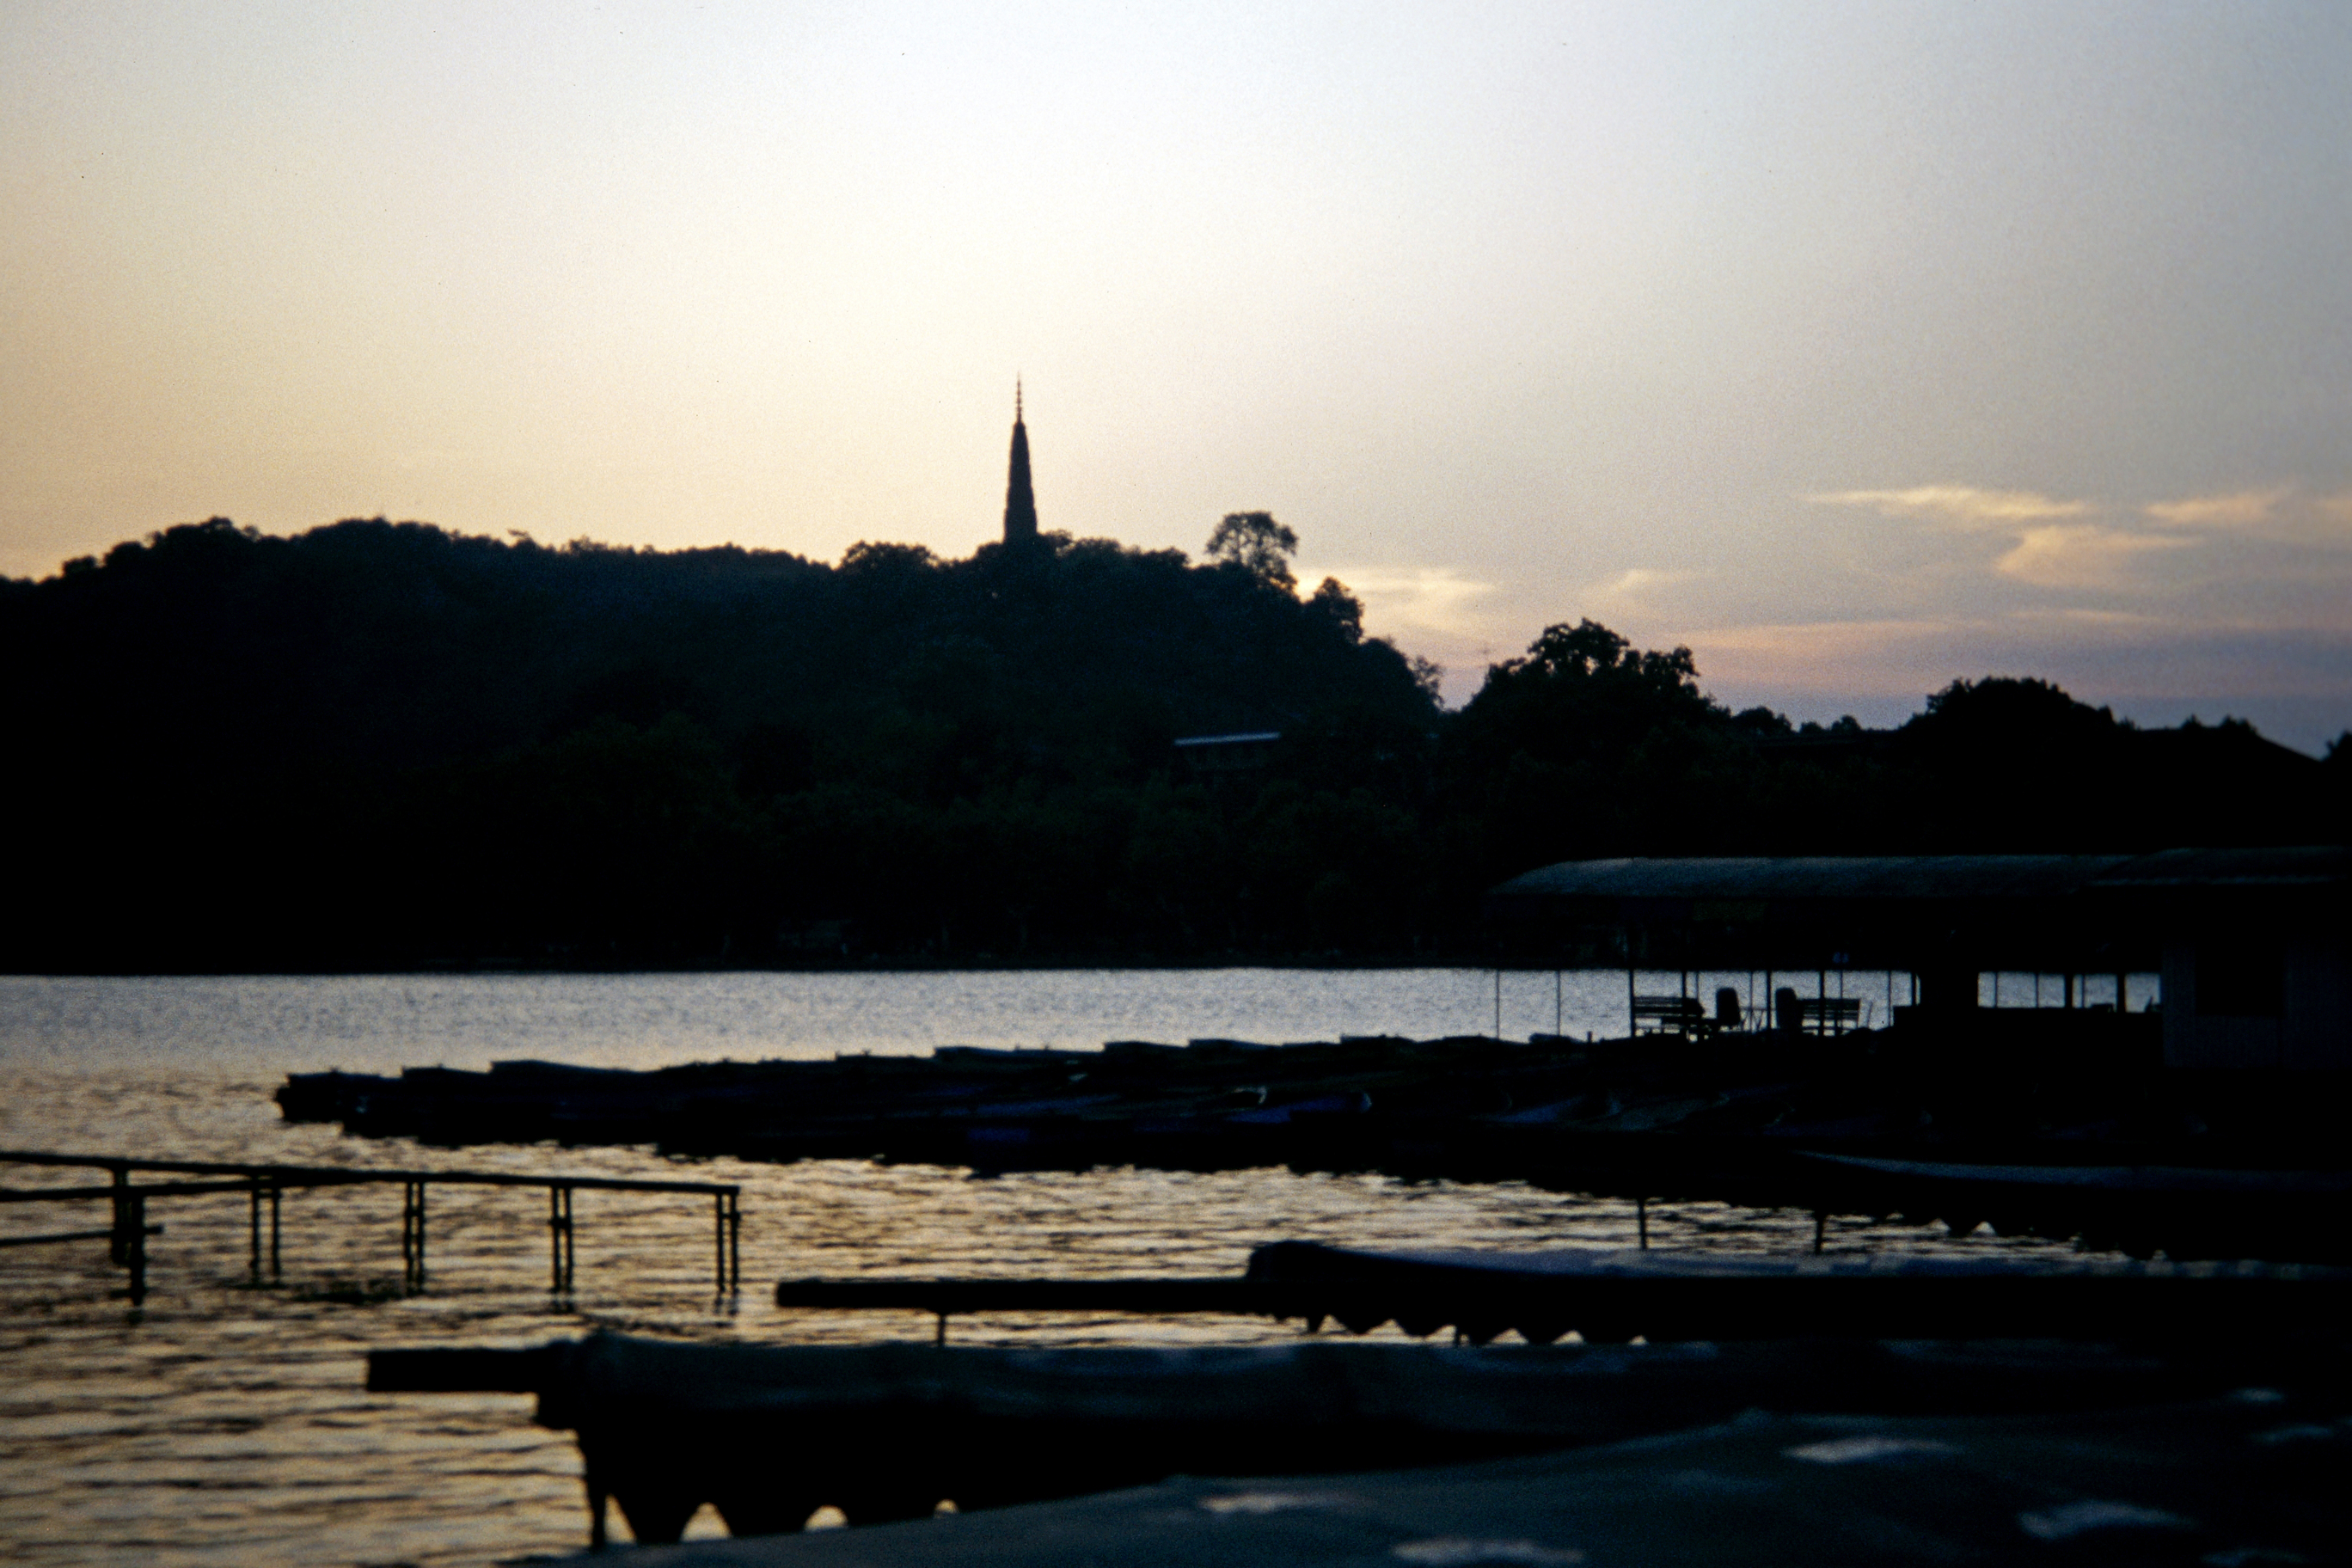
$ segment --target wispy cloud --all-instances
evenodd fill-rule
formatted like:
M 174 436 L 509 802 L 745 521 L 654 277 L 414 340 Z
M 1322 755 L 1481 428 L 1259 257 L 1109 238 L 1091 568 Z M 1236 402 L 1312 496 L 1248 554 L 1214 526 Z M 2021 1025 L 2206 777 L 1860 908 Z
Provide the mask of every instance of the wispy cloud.
M 2315 501 L 2314 509 L 2323 520 L 2339 529 L 2352 530 L 2352 489 Z
M 2189 528 L 2250 528 L 2267 522 L 2293 492 L 2288 487 L 2282 487 L 2188 498 L 2173 501 L 2149 504 L 2143 509 L 2147 515 L 2168 526 Z
M 2011 611 L 2009 619 L 2022 623 L 2048 622 L 2067 626 L 2109 628 L 2162 628 L 2174 624 L 2165 617 L 2137 611 L 2081 606 L 2031 607 Z
M 1613 604 L 1628 605 L 1643 599 L 1654 590 L 1689 581 L 1695 574 L 1689 571 L 1644 568 L 1632 568 L 1595 587 L 1593 594 L 1595 598 Z
M 2129 581 L 2131 564 L 2142 555 L 2191 546 L 2200 542 L 2188 536 L 2139 534 L 2093 523 L 2064 523 L 2027 527 L 2021 531 L 2018 543 L 1995 562 L 1995 570 L 2005 576 L 2037 586 L 2058 588 L 2115 588 Z
M 1818 504 L 1867 506 L 1888 517 L 1919 519 L 2010 537 L 2013 542 L 1989 563 L 1998 576 L 2039 588 L 2111 591 L 2135 585 L 2135 563 L 2201 542 L 2188 528 L 2258 521 L 2286 495 L 2285 489 L 2199 497 L 2146 507 L 2147 515 L 2168 525 L 2162 532 L 2095 519 L 2101 509 L 2085 500 L 2058 499 L 2038 492 L 1940 483 L 1903 489 L 1833 492 L 1807 498 Z
M 1487 630 L 1481 603 L 1496 594 L 1495 584 L 1460 575 L 1449 567 L 1335 569 L 1328 573 L 1344 582 L 1366 603 L 1369 619 L 1385 628 L 1422 630 L 1460 637 L 1476 636 Z M 1318 581 L 1323 571 L 1301 572 L 1302 581 Z
M 2082 516 L 2093 510 L 2087 501 L 2059 500 L 2033 491 L 1994 489 L 1963 485 L 1939 484 L 1896 489 L 1868 489 L 1815 494 L 1803 498 L 1815 504 L 1870 507 L 1886 517 L 1926 517 L 1969 526 L 2012 525 Z

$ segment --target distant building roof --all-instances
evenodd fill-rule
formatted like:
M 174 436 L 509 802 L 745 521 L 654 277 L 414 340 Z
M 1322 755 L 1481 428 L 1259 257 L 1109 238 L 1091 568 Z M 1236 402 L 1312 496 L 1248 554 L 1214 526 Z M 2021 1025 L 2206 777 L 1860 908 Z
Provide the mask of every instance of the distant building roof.
M 1916 900 L 2043 898 L 2074 892 L 2133 858 L 2125 855 L 1909 856 L 1622 858 L 1564 862 L 1528 872 L 1496 887 L 1492 897 L 1504 901 L 1597 900 Z
M 1623 900 L 1843 900 L 1881 901 L 2046 899 L 2089 891 L 2162 888 L 2315 887 L 2352 884 L 2352 847 L 2285 847 L 2226 849 L 2174 849 L 2145 855 L 2000 855 L 1617 858 L 1564 862 L 1530 871 L 1494 888 L 1491 897 L 1502 905 Z
M 2164 888 L 2342 888 L 2352 884 L 2352 847 L 2339 845 L 2217 849 L 2180 848 L 2137 857 L 2098 879 L 2096 887 L 2119 890 Z
M 1277 742 L 1283 737 L 1280 731 L 1260 731 L 1181 738 L 1174 741 L 1173 744 L 1180 748 L 1202 747 Z

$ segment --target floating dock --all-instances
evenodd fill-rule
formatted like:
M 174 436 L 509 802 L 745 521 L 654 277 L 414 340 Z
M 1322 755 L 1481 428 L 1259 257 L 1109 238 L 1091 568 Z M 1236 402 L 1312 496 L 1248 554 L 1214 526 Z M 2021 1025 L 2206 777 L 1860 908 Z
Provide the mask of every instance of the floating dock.
M 2265 1336 L 2326 1338 L 2352 1318 L 2352 1269 L 2302 1265 L 2137 1263 L 2036 1258 L 1780 1257 L 1637 1250 L 1376 1251 L 1285 1241 L 1254 1250 L 1244 1277 L 1106 1279 L 807 1279 L 781 1281 L 774 1295 L 780 1309 L 919 1310 L 935 1315 L 941 1343 L 950 1316 L 1006 1311 L 1221 1312 L 1301 1321 L 1310 1332 L 1331 1321 L 1359 1334 L 1392 1321 L 1416 1338 L 1451 1328 L 1458 1339 L 1483 1346 L 1507 1331 L 1536 1345 L 1574 1334 L 1586 1342 L 1741 1341 L 1796 1338 L 2124 1340 L 2154 1343 Z
M 831 1157 L 932 1163 L 990 1172 L 1130 1166 L 1196 1171 L 1267 1166 L 1529 1184 L 1632 1199 L 1705 1200 L 2036 1235 L 2147 1257 L 2352 1262 L 2352 1189 L 2334 1121 L 2305 1096 L 2208 1124 L 2168 1107 L 2153 1080 L 2112 1072 L 2102 1055 L 2008 1084 L 1993 1070 L 1960 1073 L 1900 1028 L 1839 1035 L 1651 1036 L 1622 1040 L 1360 1039 L 1276 1046 L 1209 1039 L 1181 1047 L 1117 1041 L 1098 1051 L 946 1048 L 926 1057 L 698 1064 L 640 1073 L 511 1061 L 478 1073 L 419 1068 L 397 1075 L 295 1074 L 276 1096 L 289 1120 L 339 1121 L 348 1132 L 456 1146 L 485 1142 L 652 1143 L 667 1152 L 778 1161 Z M 2142 1020 L 2077 1013 L 2066 1026 L 2100 1037 Z M 1999 1180 L 1967 1177 L 1968 1167 L 2000 1170 Z
M 739 1536 L 793 1531 L 828 1505 L 858 1525 L 929 1518 L 944 1500 L 967 1512 L 1146 1485 L 1175 1474 L 1285 1478 L 1291 1495 L 1319 1495 L 1303 1477 L 1493 1459 L 1701 1429 L 1754 1411 L 1815 1415 L 2045 1418 L 2057 1466 L 2078 1427 L 2260 1386 L 2241 1406 L 2284 1405 L 2292 1386 L 2334 1416 L 2352 1380 L 2342 1335 L 2352 1270 L 1883 1263 L 1637 1254 L 1376 1254 L 1288 1244 L 1258 1250 L 1243 1279 L 789 1282 L 778 1289 L 784 1306 L 1260 1311 L 1365 1329 L 1392 1319 L 1417 1334 L 1454 1322 L 1488 1340 L 1507 1326 L 1548 1340 L 1565 1323 L 1667 1342 L 1463 1347 L 1349 1343 L 1317 1336 L 1284 1345 L 1209 1349 L 1013 1350 L 897 1344 L 793 1347 L 685 1344 L 601 1333 L 525 1350 L 386 1350 L 371 1353 L 367 1386 L 374 1393 L 507 1392 L 535 1394 L 539 1424 L 578 1434 L 595 1542 L 604 1542 L 607 1502 L 617 1501 L 638 1542 L 672 1542 L 707 1502 Z M 2292 1492 L 2301 1471 L 2283 1461 L 2251 1482 Z M 2339 1423 L 2310 1429 L 2345 1452 L 2352 1437 Z M 2259 1426 L 2295 1430 L 2295 1416 L 2263 1408 Z
M 2325 1398 L 2288 1394 L 2261 1404 L 2226 1395 L 2159 1404 L 1983 1415 L 1890 1410 L 1837 1413 L 1758 1406 L 1668 1431 L 1514 1457 L 1404 1468 L 1376 1462 L 1358 1469 L 1264 1476 L 1196 1468 L 1149 1486 L 857 1530 L 781 1534 L 639 1550 L 644 1568 L 1209 1568 L 1376 1564 L 1388 1568 L 1591 1568 L 1623 1563 L 1703 1563 L 1714 1568 L 1808 1568 L 1843 1563 L 1930 1568 L 1958 1563 L 2256 1565 L 2334 1563 L 2352 1528 L 2340 1481 L 2352 1449 Z

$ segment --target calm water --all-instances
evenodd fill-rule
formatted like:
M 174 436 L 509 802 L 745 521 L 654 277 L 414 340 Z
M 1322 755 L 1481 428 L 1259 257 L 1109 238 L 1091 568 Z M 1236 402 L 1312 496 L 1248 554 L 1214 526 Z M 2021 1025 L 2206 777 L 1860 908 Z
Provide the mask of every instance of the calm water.
M 708 1207 L 694 1198 L 580 1193 L 577 1296 L 559 1308 L 546 1297 L 543 1197 L 535 1191 L 435 1189 L 430 1289 L 401 1295 L 396 1187 L 287 1195 L 283 1286 L 248 1286 L 243 1197 L 157 1200 L 147 1308 L 128 1312 L 101 1243 L 0 1249 L 0 1560 L 35 1563 L 484 1564 L 576 1548 L 585 1540 L 577 1456 L 568 1436 L 531 1427 L 522 1395 L 369 1397 L 362 1390 L 365 1352 L 387 1344 L 526 1345 L 599 1326 L 724 1340 L 800 1342 L 929 1336 L 927 1318 L 782 1312 L 768 1302 L 767 1283 L 805 1274 L 1234 1272 L 1253 1245 L 1290 1237 L 1365 1245 L 1628 1245 L 1631 1205 L 1531 1190 L 1255 1172 L 1040 1173 L 973 1181 L 957 1170 L 820 1162 L 784 1166 L 662 1161 L 643 1151 L 485 1148 L 448 1152 L 282 1123 L 268 1096 L 288 1071 L 536 1058 L 641 1068 L 688 1060 L 925 1051 L 940 1044 L 1094 1046 L 1110 1038 L 1307 1040 L 1345 1034 L 1465 1035 L 1496 1026 L 1496 982 L 1486 971 L 1236 971 L 85 980 L 0 977 L 0 1146 L 180 1157 L 679 1176 L 744 1184 L 743 1296 L 730 1307 L 711 1299 Z M 1234 1342 L 1298 1331 L 1251 1321 L 1006 1316 L 957 1322 L 965 1342 Z M 1505 975 L 1503 1031 L 1622 1032 L 1622 974 Z M 1690 1205 L 1651 1214 L 1654 1242 L 1795 1251 L 1811 1241 L 1810 1217 Z M 1832 1231 L 1836 1247 L 2036 1248 L 1982 1237 L 1958 1243 L 1858 1225 Z M 91 1206 L 4 1205 L 0 1236 L 104 1224 Z M 89 1174 L 6 1166 L 12 1185 L 87 1183 Z M 1848 975 L 1848 994 L 1885 1002 L 1885 976 Z M 688 1534 L 720 1533 L 708 1513 Z

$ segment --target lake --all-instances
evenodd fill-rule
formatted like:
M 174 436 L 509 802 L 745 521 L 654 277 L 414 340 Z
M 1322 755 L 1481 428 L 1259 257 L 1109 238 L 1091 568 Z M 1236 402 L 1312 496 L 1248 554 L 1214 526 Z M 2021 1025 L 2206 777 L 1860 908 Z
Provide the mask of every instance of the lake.
M 661 1160 L 645 1150 L 491 1147 L 446 1152 L 282 1122 L 269 1096 L 287 1072 L 535 1058 L 640 1068 L 691 1060 L 924 1052 L 941 1045 L 1094 1047 L 1108 1039 L 1307 1041 L 1346 1034 L 1480 1035 L 1496 1029 L 1498 982 L 1487 970 L 1235 970 L 138 978 L 0 977 L 0 1147 L 206 1159 L 678 1177 L 743 1184 L 742 1296 L 713 1301 L 707 1203 L 650 1194 L 579 1194 L 576 1296 L 548 1298 L 544 1196 L 535 1190 L 435 1188 L 429 1289 L 402 1293 L 396 1186 L 288 1194 L 282 1286 L 248 1284 L 243 1196 L 156 1200 L 148 1306 L 131 1314 L 100 1242 L 0 1249 L 0 1531 L 14 1563 L 488 1564 L 585 1542 L 578 1456 L 568 1436 L 530 1426 L 524 1395 L 369 1397 L 362 1389 L 366 1351 L 381 1345 L 526 1345 L 596 1328 L 780 1343 L 929 1337 L 919 1315 L 784 1313 L 772 1304 L 772 1280 L 814 1275 L 1234 1273 L 1255 1244 L 1293 1237 L 1370 1246 L 1631 1245 L 1632 1205 L 1534 1189 L 1262 1171 L 1034 1173 L 977 1181 L 958 1168 Z M 1005 1315 L 956 1322 L 956 1341 L 1004 1343 L 1245 1343 L 1300 1331 L 1253 1320 Z M 1622 1033 L 1626 982 L 1622 971 L 1503 975 L 1502 1032 Z M 1650 1211 L 1654 1244 L 1794 1252 L 1811 1244 L 1810 1215 L 1680 1204 Z M 2050 1245 L 1854 1224 L 1832 1226 L 1832 1248 L 2032 1252 Z M 92 1207 L 0 1206 L 0 1237 L 105 1224 Z M 92 1173 L 8 1166 L 9 1185 L 89 1184 Z M 1846 992 L 1882 1005 L 1900 981 L 1850 973 Z M 1642 989 L 1675 990 L 1672 974 L 1642 977 Z M 688 1536 L 721 1533 L 707 1513 Z

